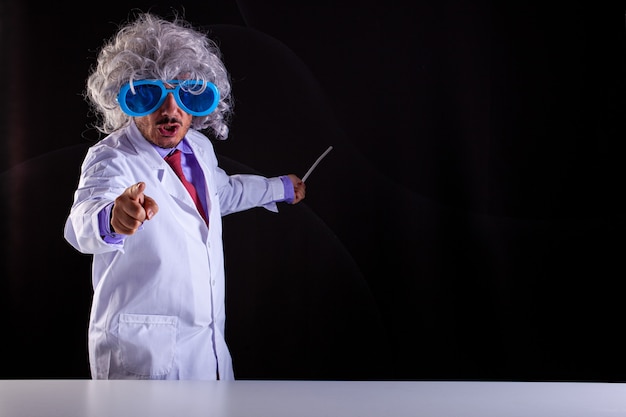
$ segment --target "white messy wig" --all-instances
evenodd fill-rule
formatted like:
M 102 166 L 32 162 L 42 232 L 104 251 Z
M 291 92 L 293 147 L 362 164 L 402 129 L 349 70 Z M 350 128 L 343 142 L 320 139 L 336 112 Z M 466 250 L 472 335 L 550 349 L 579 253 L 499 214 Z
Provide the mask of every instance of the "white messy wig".
M 211 130 L 217 139 L 227 139 L 229 130 L 228 125 L 232 109 L 232 101 L 230 77 L 221 59 L 221 53 L 217 45 L 205 33 L 193 28 L 189 23 L 178 17 L 171 22 L 148 13 L 141 13 L 135 20 L 122 27 L 115 36 L 105 43 L 98 55 L 97 64 L 87 79 L 86 97 L 99 117 L 99 124 L 95 127 L 102 132 L 107 134 L 127 125 L 132 119 L 120 109 L 116 99 L 122 84 L 143 79 L 157 79 L 165 81 L 178 78 L 184 73 L 186 78 L 214 83 L 220 92 L 220 100 L 216 110 L 206 116 L 193 116 L 191 127 L 197 130 Z

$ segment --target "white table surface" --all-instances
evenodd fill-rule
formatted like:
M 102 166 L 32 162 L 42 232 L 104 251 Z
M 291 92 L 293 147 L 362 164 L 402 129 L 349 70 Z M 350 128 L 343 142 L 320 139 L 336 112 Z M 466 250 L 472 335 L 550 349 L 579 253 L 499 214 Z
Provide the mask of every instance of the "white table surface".
M 116 417 L 167 416 L 194 417 L 245 417 L 306 417 L 310 416 L 345 417 L 400 417 L 507 417 L 511 416 L 528 417 L 619 417 L 626 416 L 626 384 L 617 383 L 557 382 L 482 382 L 440 381 L 244 381 L 222 382 L 180 381 L 103 381 L 81 380 L 0 380 L 0 417 L 91 417 L 112 416 Z

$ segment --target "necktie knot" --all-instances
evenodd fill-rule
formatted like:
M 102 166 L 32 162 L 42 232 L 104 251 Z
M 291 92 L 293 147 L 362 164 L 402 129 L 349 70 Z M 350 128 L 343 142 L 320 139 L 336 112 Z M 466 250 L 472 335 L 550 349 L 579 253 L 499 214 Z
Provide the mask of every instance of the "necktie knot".
M 181 156 L 181 151 L 177 149 L 174 150 L 174 151 L 169 154 L 164 158 L 167 163 L 172 167 L 177 174 L 179 169 L 182 173 Z

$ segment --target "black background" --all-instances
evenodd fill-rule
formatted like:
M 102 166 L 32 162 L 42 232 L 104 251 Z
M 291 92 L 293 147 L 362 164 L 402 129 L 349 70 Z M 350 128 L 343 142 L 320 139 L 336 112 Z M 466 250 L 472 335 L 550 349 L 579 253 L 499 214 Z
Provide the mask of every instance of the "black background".
M 410 1 L 197 1 L 165 3 L 135 1 L 96 3 L 79 7 L 50 2 L 0 0 L 1 94 L 0 212 L 2 321 L 3 378 L 89 378 L 85 336 L 91 299 L 90 258 L 73 250 L 62 237 L 85 149 L 99 138 L 81 93 L 99 47 L 136 8 L 168 16 L 177 11 L 195 25 L 207 28 L 221 47 L 231 75 L 236 103 L 230 138 L 214 145 L 225 170 L 273 175 L 293 172 L 301 176 L 329 145 L 334 147 L 307 181 L 307 199 L 297 206 L 281 205 L 279 215 L 259 209 L 224 217 L 227 285 L 227 334 L 238 379 L 422 379 L 626 381 L 624 285 L 624 239 L 625 41 L 624 9 L 598 6 L 598 2 Z

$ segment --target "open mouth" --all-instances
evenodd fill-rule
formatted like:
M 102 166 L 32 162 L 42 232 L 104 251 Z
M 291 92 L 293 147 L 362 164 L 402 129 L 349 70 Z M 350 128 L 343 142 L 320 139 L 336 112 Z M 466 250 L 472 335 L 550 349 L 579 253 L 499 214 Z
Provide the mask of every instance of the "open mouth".
M 170 136 L 175 136 L 179 128 L 179 124 L 166 124 L 158 126 L 159 133 L 163 136 L 172 137 Z

